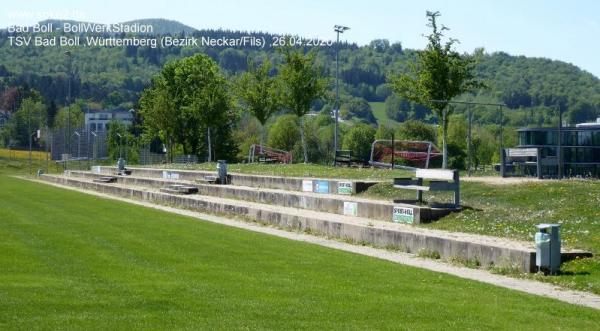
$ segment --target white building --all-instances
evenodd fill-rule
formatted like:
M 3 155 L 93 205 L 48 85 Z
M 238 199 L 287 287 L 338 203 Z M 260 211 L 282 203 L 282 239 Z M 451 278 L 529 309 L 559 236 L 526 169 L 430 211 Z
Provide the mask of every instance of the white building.
M 84 114 L 85 116 L 85 127 L 87 131 L 91 131 L 100 132 L 108 131 L 111 121 L 115 120 L 120 122 L 126 125 L 132 124 L 133 118 L 134 109 L 125 110 L 123 109 L 117 109 L 113 110 L 85 110 Z

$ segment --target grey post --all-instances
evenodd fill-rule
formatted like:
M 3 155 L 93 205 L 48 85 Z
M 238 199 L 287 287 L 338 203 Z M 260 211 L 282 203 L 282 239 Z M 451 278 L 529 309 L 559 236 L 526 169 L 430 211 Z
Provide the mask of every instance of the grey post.
M 335 117 L 334 140 L 334 160 L 333 165 L 335 166 L 337 165 L 336 158 L 336 152 L 338 149 L 338 131 L 339 109 L 339 35 L 350 28 L 348 27 L 339 25 L 335 25 L 333 30 L 337 33 L 336 46 L 336 98 L 334 107 Z

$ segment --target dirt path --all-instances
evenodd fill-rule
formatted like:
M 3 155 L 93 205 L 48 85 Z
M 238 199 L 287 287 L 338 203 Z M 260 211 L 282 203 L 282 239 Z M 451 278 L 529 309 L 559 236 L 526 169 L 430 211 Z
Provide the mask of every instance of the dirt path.
M 252 231 L 319 245 L 331 248 L 359 254 L 420 268 L 452 275 L 467 279 L 474 280 L 527 293 L 546 297 L 574 304 L 600 309 L 600 296 L 586 292 L 564 289 L 552 284 L 492 274 L 484 270 L 465 268 L 434 260 L 419 258 L 412 254 L 391 251 L 364 246 L 360 246 L 297 232 L 293 232 L 228 218 L 186 210 L 163 206 L 141 201 L 113 196 L 106 194 L 71 187 L 28 178 L 23 178 L 44 184 L 80 192 L 109 199 L 117 200 L 195 218 L 202 220 Z

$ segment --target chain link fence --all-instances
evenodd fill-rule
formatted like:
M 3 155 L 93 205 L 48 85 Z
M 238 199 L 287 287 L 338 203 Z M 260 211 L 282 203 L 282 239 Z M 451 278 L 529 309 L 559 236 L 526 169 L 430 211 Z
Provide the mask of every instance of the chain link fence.
M 69 159 L 74 160 L 103 160 L 108 158 L 107 132 L 97 132 L 86 130 L 85 127 L 68 132 L 64 129 L 57 129 L 52 131 L 50 135 L 50 146 L 51 158 L 56 161 Z

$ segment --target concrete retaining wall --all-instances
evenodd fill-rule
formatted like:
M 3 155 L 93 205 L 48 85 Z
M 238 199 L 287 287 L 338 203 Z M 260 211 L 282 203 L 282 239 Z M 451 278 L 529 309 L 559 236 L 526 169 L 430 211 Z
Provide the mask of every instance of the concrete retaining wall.
M 338 216 L 331 214 L 322 214 L 318 216 L 296 212 L 289 208 L 281 208 L 281 210 L 270 210 L 262 209 L 256 205 L 233 200 L 211 198 L 199 196 L 183 196 L 142 190 L 115 185 L 90 182 L 79 179 L 60 176 L 42 175 L 42 179 L 52 182 L 101 192 L 114 195 L 128 197 L 156 203 L 165 204 L 212 213 L 224 213 L 249 217 L 265 223 L 291 229 L 308 230 L 312 232 L 337 238 L 384 247 L 396 247 L 409 252 L 417 252 L 421 250 L 426 250 L 439 253 L 442 258 L 451 258 L 456 257 L 466 260 L 477 260 L 482 266 L 501 265 L 509 264 L 527 272 L 535 272 L 535 250 L 518 248 L 519 245 L 498 245 L 489 243 L 473 242 L 462 240 L 457 236 L 452 234 L 442 235 L 437 232 L 429 233 L 409 227 L 395 228 L 388 228 L 355 222 L 348 222 L 337 220 Z
M 304 178 L 293 177 L 275 176 L 255 175 L 251 174 L 229 173 L 230 180 L 232 185 L 247 186 L 251 187 L 279 189 L 293 191 L 307 191 L 321 193 L 338 194 L 338 185 L 351 185 L 352 194 L 356 194 L 364 191 L 378 182 L 374 181 L 359 181 L 332 179 Z M 217 171 L 182 170 L 144 168 L 128 167 L 127 169 L 132 171 L 133 176 L 157 178 L 164 178 L 163 175 L 167 174 L 172 179 L 176 178 L 182 180 L 194 181 L 205 176 L 215 176 Z M 98 166 L 99 173 L 110 175 L 116 174 L 116 168 L 107 166 Z M 310 191 L 308 188 L 310 181 Z
M 295 208 L 306 209 L 343 215 L 355 216 L 393 222 L 394 210 L 401 206 L 404 210 L 408 208 L 412 217 L 408 223 L 413 224 L 426 223 L 451 213 L 450 209 L 432 209 L 426 206 L 418 206 L 407 204 L 364 199 L 340 195 L 320 194 L 268 189 L 258 189 L 229 185 L 194 184 L 198 189 L 198 194 L 256 202 Z M 161 188 L 167 185 L 181 183 L 177 181 L 154 178 L 146 178 L 138 177 L 133 176 L 117 176 L 118 182 L 127 185 Z M 69 171 L 66 175 L 94 179 L 105 175 L 81 171 Z

